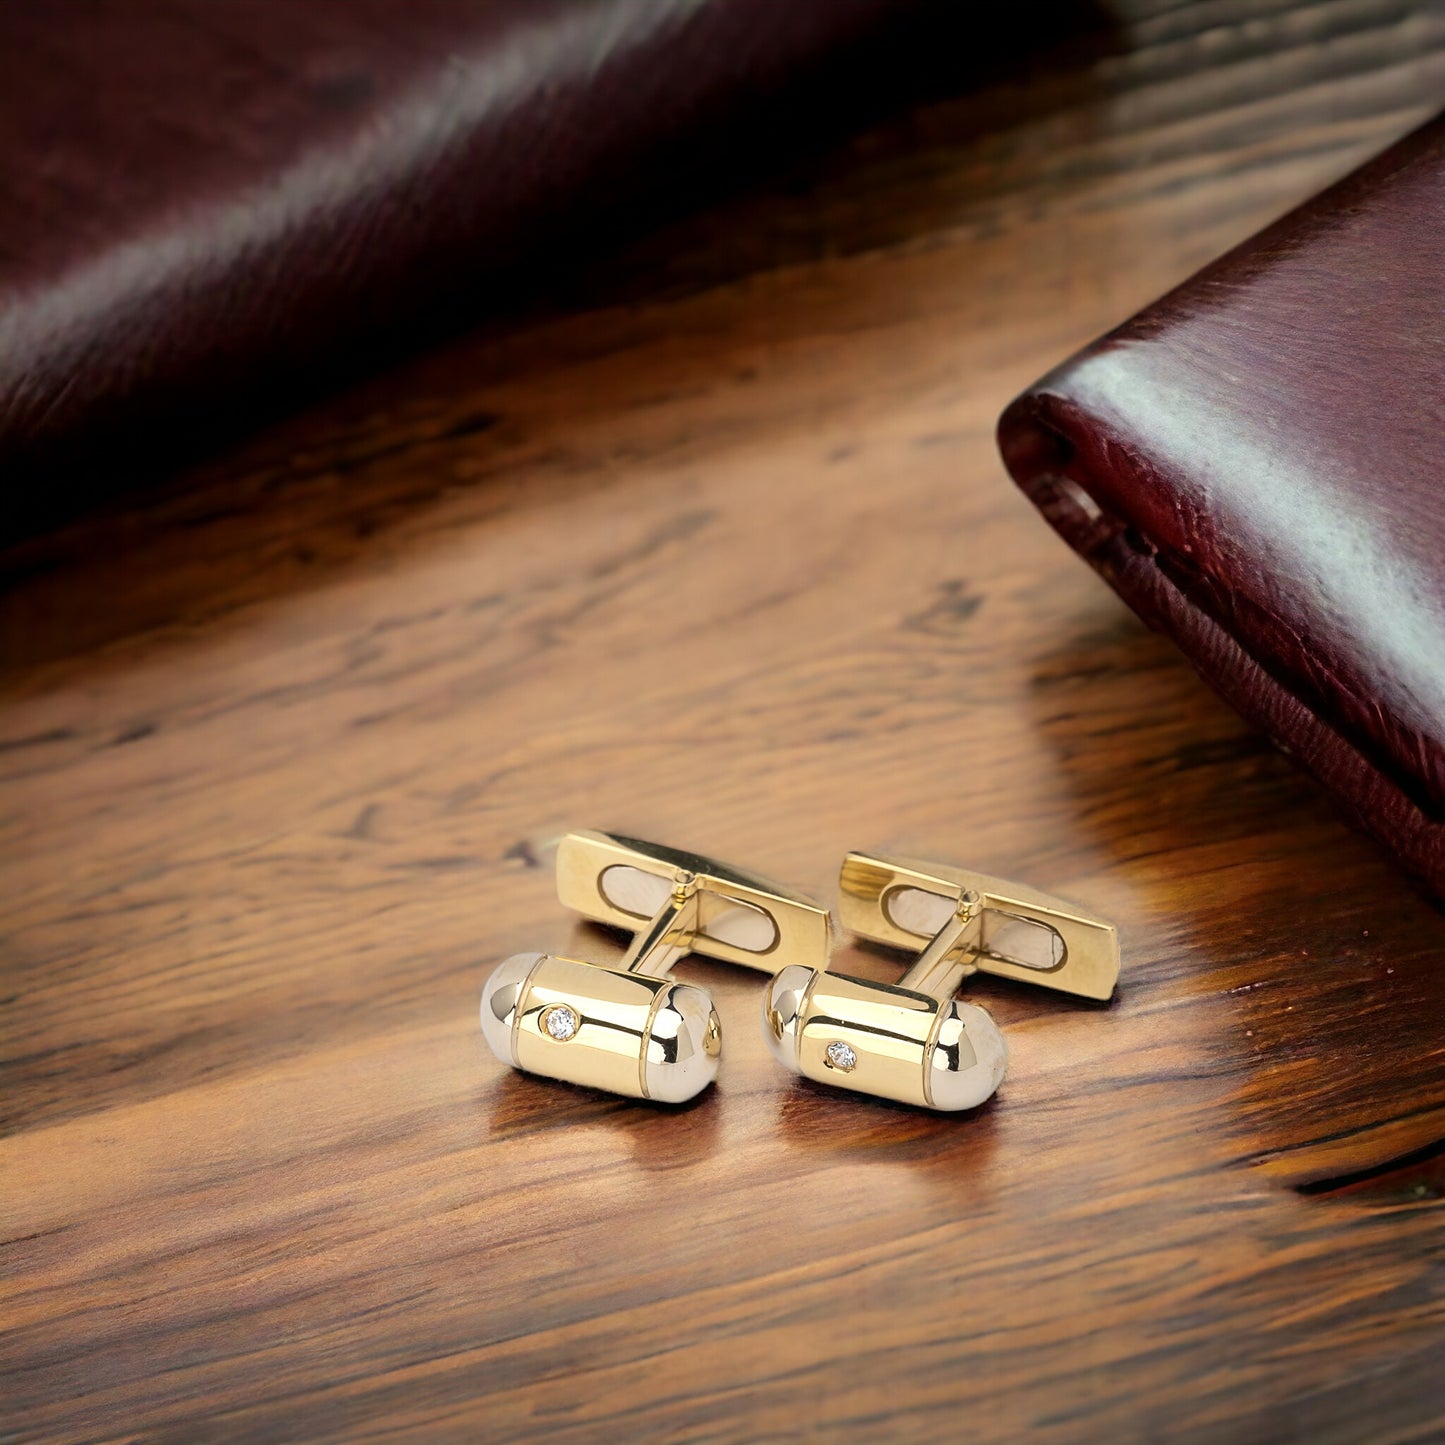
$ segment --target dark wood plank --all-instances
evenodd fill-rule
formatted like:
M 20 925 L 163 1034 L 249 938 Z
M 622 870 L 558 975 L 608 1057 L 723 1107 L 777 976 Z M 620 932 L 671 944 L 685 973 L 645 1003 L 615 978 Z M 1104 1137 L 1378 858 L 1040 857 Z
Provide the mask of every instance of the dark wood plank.
M 470 338 L 272 431 L 187 479 L 6 554 L 0 744 L 4 791 L 6 1418 L 18 1438 L 665 1438 L 1425 1440 L 1445 1431 L 1439 1143 L 1445 1136 L 1442 921 L 1298 774 L 1241 726 L 1055 539 L 1006 483 L 991 438 L 1001 404 L 1054 360 L 1421 118 L 1445 90 L 1445 28 L 1435 7 L 1356 0 L 1287 7 L 1214 1 L 1130 13 L 1104 50 L 898 122 L 778 186 L 676 227 L 578 281 L 587 307 Z M 489 963 L 518 949 L 566 945 L 604 957 L 619 944 L 561 915 L 547 868 L 547 841 L 569 825 L 609 826 L 716 853 L 829 897 L 846 847 L 888 847 L 973 864 L 1086 900 L 1122 925 L 1125 980 L 1106 1009 L 980 982 L 1014 1052 L 1002 1094 L 973 1118 L 938 1118 L 829 1093 L 781 1074 L 757 1034 L 758 979 L 699 962 L 727 1031 L 721 1083 L 691 1109 L 669 1113 L 510 1074 L 484 1055 L 474 1008 Z M 847 965 L 888 977 L 889 959 L 848 946 Z

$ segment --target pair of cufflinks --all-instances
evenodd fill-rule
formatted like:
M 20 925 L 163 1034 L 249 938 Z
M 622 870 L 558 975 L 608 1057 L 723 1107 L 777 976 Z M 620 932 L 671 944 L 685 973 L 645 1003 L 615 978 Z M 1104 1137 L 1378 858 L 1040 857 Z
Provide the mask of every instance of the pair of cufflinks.
M 484 987 L 481 1029 L 495 1056 L 520 1070 L 662 1103 L 682 1103 L 701 1092 L 717 1075 L 723 1031 L 707 990 L 674 980 L 668 970 L 689 951 L 772 974 L 763 1002 L 763 1033 L 772 1052 L 784 1066 L 818 1082 L 944 1112 L 974 1108 L 993 1095 L 1006 1072 L 1005 1039 L 987 1011 L 955 997 L 965 977 L 980 971 L 1100 1001 L 1112 996 L 1120 966 L 1115 928 L 1049 895 L 962 869 L 849 853 L 841 870 L 841 926 L 865 940 L 922 952 L 896 985 L 831 972 L 829 911 L 808 898 L 716 861 L 633 839 L 586 830 L 563 837 L 557 852 L 557 885 L 561 903 L 592 920 L 635 933 L 622 961 L 611 967 L 538 952 L 515 955 L 499 964 Z

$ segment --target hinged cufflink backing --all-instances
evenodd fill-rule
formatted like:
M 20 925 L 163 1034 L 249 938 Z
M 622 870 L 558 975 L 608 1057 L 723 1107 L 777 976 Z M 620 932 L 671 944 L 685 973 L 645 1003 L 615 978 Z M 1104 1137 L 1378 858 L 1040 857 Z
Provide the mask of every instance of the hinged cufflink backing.
M 954 997 L 965 977 L 981 971 L 1093 999 L 1109 998 L 1120 970 L 1117 933 L 1107 922 L 1040 891 L 967 870 L 849 853 L 842 867 L 840 921 L 844 928 L 870 941 L 923 951 L 897 985 L 880 984 L 827 971 L 788 967 L 775 976 L 764 1001 L 764 1033 L 774 1054 L 789 1067 L 816 1081 L 940 1110 L 976 1107 L 996 1091 L 1007 1065 L 1004 1039 L 987 1011 Z
M 481 1008 L 483 1035 L 498 1058 L 526 1071 L 659 1102 L 678 1103 L 694 1097 L 716 1077 L 722 1030 L 707 991 L 667 977 L 673 961 L 690 952 L 771 972 L 790 962 L 823 965 L 828 955 L 828 915 L 826 909 L 767 880 L 704 857 L 624 837 L 579 830 L 562 838 L 556 860 L 559 901 L 590 919 L 633 931 L 634 940 L 617 966 L 605 966 L 542 953 L 519 954 L 500 963 L 485 986 Z

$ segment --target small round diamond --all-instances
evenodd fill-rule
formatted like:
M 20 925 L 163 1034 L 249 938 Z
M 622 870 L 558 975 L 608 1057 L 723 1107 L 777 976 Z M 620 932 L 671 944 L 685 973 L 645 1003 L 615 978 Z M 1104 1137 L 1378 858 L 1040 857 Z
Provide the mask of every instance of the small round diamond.
M 577 1013 L 571 1008 L 565 1005 L 556 1005 L 548 1010 L 544 1019 L 544 1025 L 547 1032 L 553 1039 L 562 1042 L 569 1040 L 577 1033 L 580 1023 Z
M 839 1040 L 829 1044 L 826 1049 L 826 1059 L 830 1066 L 843 1072 L 851 1072 L 857 1064 L 857 1056 L 853 1048 L 845 1042 Z

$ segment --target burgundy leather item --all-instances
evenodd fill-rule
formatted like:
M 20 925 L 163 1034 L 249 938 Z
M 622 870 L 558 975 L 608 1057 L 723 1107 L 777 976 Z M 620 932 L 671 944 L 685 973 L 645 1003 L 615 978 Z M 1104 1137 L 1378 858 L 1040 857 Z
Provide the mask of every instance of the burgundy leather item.
M 891 41 L 898 62 L 944 8 L 929 0 L 364 0 L 8 0 L 0 9 L 0 462 L 10 511 L 44 507 L 38 481 L 23 494 L 16 480 L 25 473 L 57 486 L 54 463 L 101 456 L 104 465 L 64 480 L 102 490 L 118 467 L 186 428 L 202 433 L 264 391 L 290 398 L 320 364 L 369 365 L 365 350 L 428 317 L 449 321 L 511 300 L 516 262 L 545 241 L 556 268 L 593 254 L 607 224 L 626 225 L 639 202 L 662 207 L 747 151 L 765 161 L 828 105 L 855 112 Z
M 1028 497 L 1145 620 L 1175 637 L 1207 681 L 1332 789 L 1358 820 L 1445 898 L 1445 119 L 1444 115 L 1210 267 L 1037 384 L 1005 412 L 998 435 L 1007 466 Z

